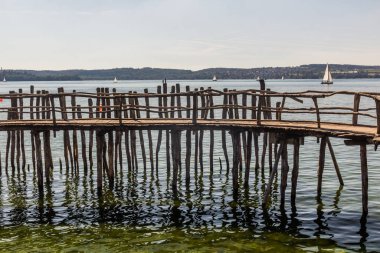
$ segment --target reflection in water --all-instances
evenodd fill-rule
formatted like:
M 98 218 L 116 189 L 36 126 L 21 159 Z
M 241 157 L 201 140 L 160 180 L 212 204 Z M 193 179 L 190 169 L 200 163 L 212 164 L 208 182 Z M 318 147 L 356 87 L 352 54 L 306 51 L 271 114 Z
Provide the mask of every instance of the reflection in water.
M 275 209 L 278 204 L 278 177 L 275 178 L 271 200 L 272 205 L 270 209 L 262 209 L 260 203 L 265 187 L 265 177 L 252 172 L 249 188 L 242 188 L 236 200 L 233 195 L 231 177 L 223 170 L 211 176 L 205 167 L 197 177 L 192 178 L 189 184 L 185 183 L 185 169 L 181 170 L 182 175 L 179 180 L 180 190 L 174 198 L 171 188 L 171 178 L 164 173 L 151 173 L 145 170 L 126 170 L 124 174 L 120 172 L 116 174 L 114 190 L 105 190 L 103 195 L 98 196 L 92 170 L 86 175 L 77 176 L 68 171 L 63 174 L 55 172 L 50 184 L 46 184 L 43 195 L 38 193 L 34 171 L 17 174 L 13 177 L 8 177 L 0 182 L 0 224 L 6 228 L 17 226 L 37 226 L 42 230 L 35 233 L 48 240 L 46 225 L 54 227 L 63 226 L 67 236 L 78 237 L 78 228 L 86 236 L 97 234 L 104 226 L 109 226 L 103 236 L 114 236 L 118 240 L 124 237 L 141 230 L 148 234 L 143 245 L 163 244 L 171 242 L 176 238 L 188 243 L 194 243 L 198 240 L 204 240 L 213 245 L 223 245 L 218 247 L 227 248 L 234 244 L 224 244 L 236 232 L 236 243 L 265 243 L 271 247 L 277 244 L 282 247 L 284 242 L 291 241 L 292 247 L 300 249 L 323 245 L 318 249 L 335 248 L 336 244 L 328 224 L 342 212 L 339 205 L 342 187 L 337 190 L 332 205 L 332 211 L 325 211 L 326 206 L 320 197 L 316 199 L 317 213 L 313 215 L 314 226 L 305 220 L 304 213 L 300 214 L 294 205 L 289 213 L 286 209 Z M 359 233 L 361 237 L 359 245 L 362 250 L 366 250 L 366 239 L 368 235 L 366 224 L 367 220 L 363 217 Z M 166 171 L 166 168 L 159 168 L 159 171 Z M 134 234 L 134 238 L 139 238 L 139 234 Z M 104 184 L 108 183 L 105 175 Z M 117 236 L 111 231 L 118 231 Z M 309 228 L 314 230 L 311 234 Z

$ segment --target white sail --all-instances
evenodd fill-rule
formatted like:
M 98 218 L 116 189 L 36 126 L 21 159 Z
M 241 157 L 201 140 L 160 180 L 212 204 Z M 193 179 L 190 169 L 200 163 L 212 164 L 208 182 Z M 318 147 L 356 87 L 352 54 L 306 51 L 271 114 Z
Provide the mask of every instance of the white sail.
M 3 82 L 6 82 L 6 78 L 4 76 Z
M 329 66 L 327 63 L 324 75 L 322 80 L 322 84 L 332 84 L 333 82 L 333 81 L 330 70 L 329 71 Z
M 117 78 L 115 77 L 113 82 L 116 83 L 118 82 Z
M 217 81 L 217 79 L 215 75 L 213 77 L 213 81 Z

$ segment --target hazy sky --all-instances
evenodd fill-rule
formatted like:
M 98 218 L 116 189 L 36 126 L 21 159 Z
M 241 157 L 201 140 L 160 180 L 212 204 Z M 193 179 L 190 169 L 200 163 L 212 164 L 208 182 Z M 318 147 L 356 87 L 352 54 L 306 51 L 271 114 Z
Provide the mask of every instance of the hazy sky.
M 375 0 L 187 0 L 10 0 L 0 0 L 0 66 L 4 68 L 51 69 L 134 67 L 149 67 L 198 69 L 212 67 L 231 67 L 292 66 L 311 63 L 336 63 L 380 65 L 380 1 Z

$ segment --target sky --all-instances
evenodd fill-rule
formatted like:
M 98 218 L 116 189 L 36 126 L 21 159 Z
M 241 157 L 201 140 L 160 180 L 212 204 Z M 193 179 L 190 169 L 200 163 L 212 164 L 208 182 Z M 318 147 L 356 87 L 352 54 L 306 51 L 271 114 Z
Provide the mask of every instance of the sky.
M 146 67 L 173 68 L 197 70 L 205 68 L 222 67 L 251 68 L 255 67 L 296 66 L 303 64 L 318 63 L 380 65 L 380 1 L 374 0 L 196 0 L 0 0 L 0 67 L 7 69 L 91 69 L 132 67 L 137 68 Z

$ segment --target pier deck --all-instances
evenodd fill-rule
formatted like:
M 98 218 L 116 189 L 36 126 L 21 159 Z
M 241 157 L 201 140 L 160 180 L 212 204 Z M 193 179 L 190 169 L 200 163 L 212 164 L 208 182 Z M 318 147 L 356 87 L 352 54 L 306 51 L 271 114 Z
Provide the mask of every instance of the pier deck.
M 121 119 L 105 119 L 80 119 L 58 120 L 54 123 L 50 120 L 12 120 L 0 121 L 0 131 L 19 130 L 91 130 L 123 130 L 127 129 L 142 130 L 164 130 L 166 129 L 173 130 L 231 130 L 235 129 L 248 130 L 259 132 L 271 132 L 291 134 L 296 134 L 302 136 L 314 136 L 319 137 L 324 136 L 353 139 L 366 139 L 369 143 L 378 141 L 377 134 L 377 126 L 355 125 L 340 123 L 321 122 L 319 127 L 315 121 L 295 121 L 262 120 L 259 125 L 256 119 L 197 119 L 197 123 L 194 125 L 192 119 L 176 118 L 178 119 Z

